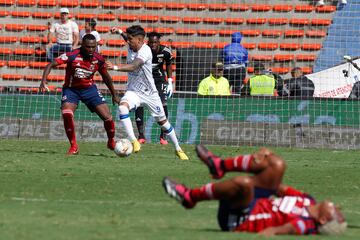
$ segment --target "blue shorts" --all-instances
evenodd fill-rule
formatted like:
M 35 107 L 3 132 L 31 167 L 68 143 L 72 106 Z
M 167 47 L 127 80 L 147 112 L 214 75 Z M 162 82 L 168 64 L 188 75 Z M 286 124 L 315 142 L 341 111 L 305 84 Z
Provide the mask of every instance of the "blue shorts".
M 246 216 L 250 213 L 253 208 L 255 204 L 257 199 L 262 198 L 267 198 L 271 196 L 271 195 L 275 195 L 276 191 L 274 190 L 266 189 L 255 187 L 254 190 L 254 198 L 247 208 L 232 208 L 230 203 L 228 201 L 224 200 L 220 200 L 219 203 L 218 213 L 217 217 L 218 219 L 218 223 L 222 231 L 230 231 L 246 220 Z
M 88 108 L 91 112 L 94 112 L 96 106 L 106 103 L 106 100 L 99 91 L 96 86 L 97 85 L 93 85 L 89 87 L 84 89 L 78 89 L 67 87 L 63 88 L 62 91 L 62 106 L 65 102 L 72 103 L 78 105 L 81 100 Z

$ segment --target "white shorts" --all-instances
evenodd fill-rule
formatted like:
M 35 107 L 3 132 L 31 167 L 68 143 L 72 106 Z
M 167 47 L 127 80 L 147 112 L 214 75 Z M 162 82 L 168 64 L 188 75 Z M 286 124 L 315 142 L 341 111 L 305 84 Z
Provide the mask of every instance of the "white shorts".
M 155 119 L 158 122 L 163 120 L 167 118 L 166 117 L 161 100 L 158 93 L 156 91 L 154 94 L 150 95 L 145 95 L 137 93 L 133 91 L 126 91 L 120 102 L 124 102 L 128 103 L 130 110 L 130 111 L 134 110 L 139 107 L 145 105 L 149 109 L 151 114 Z

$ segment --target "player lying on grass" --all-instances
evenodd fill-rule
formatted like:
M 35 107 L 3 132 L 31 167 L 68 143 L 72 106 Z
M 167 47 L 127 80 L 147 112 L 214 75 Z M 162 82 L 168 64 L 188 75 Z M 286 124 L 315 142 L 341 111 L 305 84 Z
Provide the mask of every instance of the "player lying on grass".
M 237 176 L 221 182 L 207 184 L 201 187 L 192 189 L 177 183 L 168 177 L 164 178 L 163 185 L 167 194 L 175 199 L 187 209 L 193 208 L 197 202 L 208 200 L 220 200 L 217 217 L 220 227 L 223 231 L 256 232 L 268 236 L 279 234 L 339 234 L 345 231 L 347 225 L 342 214 L 335 204 L 329 201 L 316 202 L 311 196 L 292 187 L 282 184 L 282 180 L 286 167 L 284 160 L 265 147 L 250 155 L 242 155 L 225 159 L 221 159 L 209 151 L 203 145 L 197 145 L 196 150 L 197 154 L 203 163 L 207 165 L 213 178 L 218 179 L 222 178 L 226 172 L 244 172 L 254 174 L 247 176 Z
M 97 47 L 96 38 L 91 34 L 86 34 L 83 38 L 81 48 L 61 55 L 45 67 L 40 87 L 40 91 L 46 91 L 47 78 L 50 73 L 52 68 L 62 64 L 67 64 L 66 70 L 65 81 L 62 92 L 61 108 L 65 131 L 71 145 L 68 151 L 69 155 L 77 154 L 79 150 L 76 140 L 74 117 L 74 113 L 80 101 L 86 104 L 90 111 L 95 112 L 104 121 L 104 125 L 108 138 L 107 147 L 112 150 L 115 148 L 115 125 L 105 99 L 98 90 L 93 79 L 95 73 L 98 71 L 109 90 L 112 96 L 113 103 L 119 104 L 119 98 L 115 95 L 115 91 L 113 86 L 112 79 L 107 70 L 104 58 L 95 51 Z

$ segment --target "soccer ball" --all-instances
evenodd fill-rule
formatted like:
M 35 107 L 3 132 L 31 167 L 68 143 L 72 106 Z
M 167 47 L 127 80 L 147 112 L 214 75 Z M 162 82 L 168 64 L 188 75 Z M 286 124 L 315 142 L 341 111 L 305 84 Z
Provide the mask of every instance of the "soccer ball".
M 119 156 L 120 157 L 126 157 L 130 155 L 133 151 L 133 146 L 131 142 L 127 139 L 119 139 L 121 140 L 117 141 L 114 149 L 115 154 Z

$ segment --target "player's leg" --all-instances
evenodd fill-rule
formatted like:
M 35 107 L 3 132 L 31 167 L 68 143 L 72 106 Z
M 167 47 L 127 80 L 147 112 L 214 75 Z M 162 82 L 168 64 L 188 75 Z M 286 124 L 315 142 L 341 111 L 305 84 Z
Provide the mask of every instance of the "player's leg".
M 165 80 L 163 80 L 162 83 L 158 84 L 156 84 L 156 87 L 158 91 L 159 95 L 160 98 L 162 103 L 166 118 L 168 119 L 167 101 L 166 93 L 167 87 L 167 83 L 166 85 Z M 166 133 L 165 135 L 164 131 L 161 131 L 159 139 L 160 143 L 160 144 L 165 145 L 169 144 L 168 143 L 168 141 L 166 139 Z
M 62 103 L 61 108 L 64 127 L 66 134 L 70 144 L 70 148 L 68 150 L 67 154 L 70 155 L 78 154 L 79 150 L 76 140 L 76 136 L 74 118 L 74 113 L 78 105 L 79 99 L 80 98 L 78 94 L 77 95 L 77 91 L 69 88 L 63 88 L 62 93 Z
M 134 150 L 135 153 L 140 151 L 141 147 L 141 146 L 136 137 L 135 136 L 131 120 L 129 116 L 130 109 L 135 109 L 140 106 L 141 101 L 139 97 L 136 93 L 128 90 L 122 98 L 119 107 L 119 115 L 120 121 L 123 126 L 124 127 L 130 141 L 132 142 Z
M 135 119 L 139 135 L 138 137 L 138 141 L 142 144 L 144 144 L 146 141 L 144 133 L 144 108 L 142 107 L 138 107 L 135 111 Z

